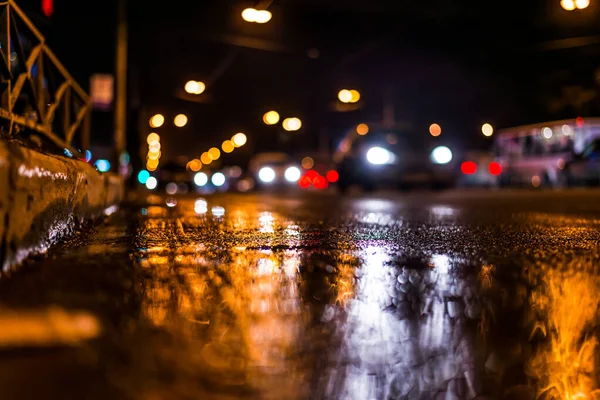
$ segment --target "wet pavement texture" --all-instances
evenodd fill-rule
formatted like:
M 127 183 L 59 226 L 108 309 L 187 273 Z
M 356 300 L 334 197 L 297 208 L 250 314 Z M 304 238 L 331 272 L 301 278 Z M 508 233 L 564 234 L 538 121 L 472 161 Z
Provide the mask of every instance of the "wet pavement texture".
M 0 399 L 265 399 L 575 399 L 599 397 L 598 309 L 600 288 L 600 191 L 570 192 L 470 192 L 342 197 L 331 195 L 224 195 L 202 198 L 149 196 L 143 205 L 123 208 L 94 230 L 84 232 L 0 281 Z

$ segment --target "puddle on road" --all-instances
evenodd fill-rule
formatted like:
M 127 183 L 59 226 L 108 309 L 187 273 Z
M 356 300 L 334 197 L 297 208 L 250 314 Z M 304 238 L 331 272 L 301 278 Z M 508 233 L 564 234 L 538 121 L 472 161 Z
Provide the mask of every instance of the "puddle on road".
M 397 237 L 377 233 L 381 226 L 400 227 L 404 224 L 387 211 L 386 203 L 373 203 L 375 208 L 356 215 L 355 228 L 331 238 L 324 228 L 309 227 L 253 205 L 226 208 L 202 199 L 190 204 L 181 202 L 172 210 L 156 205 L 148 208 L 139 230 L 138 264 L 146 278 L 139 288 L 144 321 L 132 327 L 129 350 L 135 374 L 116 379 L 137 398 L 189 398 L 205 395 L 274 399 L 313 398 L 346 399 L 453 399 L 495 398 L 504 399 L 588 399 L 598 397 L 597 341 L 599 280 L 596 259 L 559 257 L 552 267 L 541 261 L 524 261 L 520 266 L 496 265 L 459 256 L 454 252 L 435 252 L 415 258 L 398 251 Z M 438 205 L 430 209 L 430 219 L 450 225 L 458 210 Z M 450 226 L 450 233 L 461 230 Z

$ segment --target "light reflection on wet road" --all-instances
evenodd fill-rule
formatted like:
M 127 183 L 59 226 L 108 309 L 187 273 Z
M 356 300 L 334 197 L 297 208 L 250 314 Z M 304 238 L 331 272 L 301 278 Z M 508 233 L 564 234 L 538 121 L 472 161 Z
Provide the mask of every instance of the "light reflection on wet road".
M 593 398 L 599 385 L 597 344 L 600 243 L 600 197 L 592 192 L 493 196 L 431 195 L 374 198 L 225 196 L 203 199 L 153 197 L 142 207 L 121 211 L 102 227 L 53 251 L 49 258 L 28 266 L 0 284 L 0 301 L 6 310 L 33 310 L 41 313 L 34 328 L 17 317 L 0 318 L 0 398 L 99 399 L 356 399 L 564 399 Z M 43 310 L 50 305 L 64 313 L 87 313 L 87 326 L 66 317 L 50 319 Z M 14 340 L 22 329 L 35 329 L 35 339 Z

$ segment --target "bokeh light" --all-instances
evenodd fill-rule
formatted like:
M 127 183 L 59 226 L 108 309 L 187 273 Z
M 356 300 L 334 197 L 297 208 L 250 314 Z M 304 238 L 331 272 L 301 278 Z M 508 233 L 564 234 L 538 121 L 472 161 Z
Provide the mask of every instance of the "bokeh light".
M 197 186 L 201 187 L 206 185 L 208 182 L 208 177 L 204 172 L 200 172 L 194 175 L 194 182 Z
M 429 133 L 432 135 L 430 136 L 436 137 L 440 136 L 442 132 L 441 126 L 439 124 L 435 123 L 432 123 L 429 128 Z
M 302 167 L 306 169 L 310 169 L 313 168 L 315 163 L 313 158 L 308 156 L 306 157 L 304 157 L 301 162 Z
M 165 119 L 163 115 L 161 114 L 157 114 L 152 117 L 151 118 L 149 122 L 150 126 L 150 127 L 155 128 L 161 127 L 164 123 Z
M 359 135 L 363 136 L 367 134 L 368 134 L 369 130 L 368 124 L 362 123 L 357 126 L 356 130 Z
M 539 187 L 541 184 L 541 178 L 538 176 L 536 175 L 532 177 L 531 182 L 532 186 L 537 187 Z
M 161 152 L 159 151 L 157 152 L 149 152 L 147 156 L 148 159 L 151 160 L 158 160 L 161 156 Z
M 191 80 L 186 83 L 184 88 L 187 93 L 192 94 L 198 95 L 204 92 L 206 87 L 204 83 L 200 81 L 197 81 Z
M 575 0 L 575 4 L 576 8 L 581 9 L 579 10 L 587 8 L 590 4 L 590 0 Z
M 491 124 L 487 123 L 486 123 L 484 124 L 483 124 L 481 129 L 484 136 L 489 137 L 493 135 L 494 130 Z
M 156 141 L 151 143 L 150 143 L 148 147 L 150 153 L 156 153 L 160 151 L 161 147 L 161 146 L 160 142 Z
M 546 127 L 542 129 L 542 136 L 546 139 L 551 139 L 553 135 L 553 132 L 551 128 L 547 127 Z
M 104 159 L 100 159 L 95 162 L 95 165 L 99 172 L 108 172 L 110 169 L 111 165 L 109 161 Z
M 571 11 L 575 10 L 576 6 L 575 1 L 573 0 L 561 0 L 560 5 L 561 3 L 561 6 L 564 10 Z
M 241 15 L 243 19 L 247 22 L 256 22 L 258 12 L 256 9 L 252 8 L 247 8 L 242 11 Z
M 141 170 L 138 174 L 137 179 L 138 177 L 138 182 L 142 184 L 145 184 L 148 179 L 150 176 L 150 175 L 149 171 L 145 170 Z
M 352 89 L 351 91 L 350 89 L 351 97 L 351 103 L 355 103 L 359 101 L 361 97 L 360 92 L 356 90 Z
M 158 159 L 148 159 L 146 165 L 146 169 L 150 171 L 155 171 L 157 168 L 159 164 L 159 163 Z
M 149 145 L 155 142 L 160 142 L 160 136 L 156 133 L 152 132 L 154 133 L 150 133 L 147 137 L 147 142 Z
M 183 127 L 187 124 L 188 120 L 187 116 L 183 114 L 179 114 L 175 117 L 174 122 L 175 126 L 179 127 Z
M 228 153 L 234 152 L 235 146 L 231 140 L 225 140 L 222 144 L 221 149 L 222 147 L 223 152 Z
M 280 115 L 275 111 L 270 111 L 266 113 L 265 113 L 263 117 L 263 122 L 268 125 L 273 125 L 278 123 L 280 119 Z
M 202 167 L 202 162 L 198 159 L 192 159 L 188 164 L 187 168 L 193 172 L 198 172 Z
M 338 181 L 339 179 L 339 174 L 338 172 L 334 170 L 327 171 L 326 178 L 329 182 L 334 183 Z
M 240 132 L 240 133 L 235 134 L 231 139 L 235 147 L 240 147 L 247 143 L 247 138 L 245 134 Z
M 300 169 L 294 166 L 287 168 L 284 174 L 285 179 L 289 182 L 296 182 L 300 179 L 301 175 L 301 173 Z
M 297 131 L 301 128 L 302 124 L 301 120 L 299 118 L 293 117 L 291 118 L 287 118 L 283 121 L 282 126 L 286 131 Z
M 262 24 L 267 22 L 271 20 L 272 16 L 271 12 L 267 10 L 257 10 L 256 14 L 255 15 L 255 20 L 254 22 Z
M 439 146 L 435 148 L 434 148 L 431 154 L 431 158 L 434 163 L 439 164 L 446 164 L 450 162 L 452 160 L 453 156 L 452 152 L 448 147 L 444 146 Z
M 343 89 L 338 92 L 338 98 L 340 102 L 345 103 L 350 103 L 352 100 L 352 95 L 351 91 L 346 89 Z
M 205 165 L 209 165 L 213 160 L 209 153 L 208 152 L 204 152 L 201 156 L 200 161 Z
M 219 159 L 221 154 L 219 149 L 215 147 L 214 147 L 210 149 L 209 150 L 208 152 L 213 161 L 214 160 L 218 160 Z
M 148 189 L 151 190 L 155 189 L 157 187 L 158 183 L 157 179 L 156 178 L 151 176 L 151 177 L 148 178 L 145 184 Z
M 226 180 L 226 178 L 224 174 L 220 172 L 216 172 L 218 173 L 213 174 L 211 178 L 211 183 L 212 181 L 213 185 L 219 187 L 224 185 Z
M 259 170 L 258 176 L 261 181 L 265 183 L 270 183 L 274 181 L 276 177 L 276 174 L 274 170 L 270 167 L 264 167 Z

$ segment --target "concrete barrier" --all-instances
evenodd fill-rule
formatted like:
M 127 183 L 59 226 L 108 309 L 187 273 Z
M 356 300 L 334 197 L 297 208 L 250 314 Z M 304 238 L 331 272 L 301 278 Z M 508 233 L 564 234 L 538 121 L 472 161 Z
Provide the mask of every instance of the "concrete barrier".
M 22 263 L 29 256 L 45 252 L 50 246 L 72 234 L 76 228 L 109 212 L 124 198 L 124 187 L 122 179 L 117 175 L 100 173 L 95 168 L 84 162 L 68 158 L 45 154 L 8 142 L 0 141 L 0 267 L 3 274 Z

